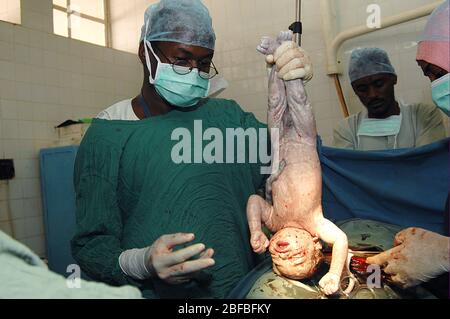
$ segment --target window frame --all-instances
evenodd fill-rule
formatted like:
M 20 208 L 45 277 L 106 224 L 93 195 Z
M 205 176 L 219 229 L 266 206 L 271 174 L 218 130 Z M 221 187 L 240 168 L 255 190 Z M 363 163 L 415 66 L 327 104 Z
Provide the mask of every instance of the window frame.
M 71 15 L 76 15 L 84 19 L 103 24 L 105 27 L 105 47 L 110 48 L 112 47 L 111 34 L 110 20 L 109 1 L 107 0 L 103 0 L 104 12 L 104 17 L 103 19 L 79 12 L 70 8 L 71 0 L 66 0 L 66 8 L 60 6 L 52 2 L 53 10 L 57 10 L 67 14 L 67 19 L 68 23 L 67 25 L 68 33 L 67 37 L 72 39 L 71 22 Z M 89 43 L 91 42 L 85 41 L 83 41 Z M 98 45 L 93 43 L 91 44 Z

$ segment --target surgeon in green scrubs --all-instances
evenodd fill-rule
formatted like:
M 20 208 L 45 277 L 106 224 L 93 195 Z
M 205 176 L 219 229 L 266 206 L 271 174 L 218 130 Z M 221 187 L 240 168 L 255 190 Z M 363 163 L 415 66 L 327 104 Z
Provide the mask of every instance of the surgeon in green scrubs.
M 262 174 L 261 167 L 271 165 L 260 160 L 259 151 L 268 146 L 267 134 L 253 141 L 248 135 L 243 147 L 236 141 L 233 147 L 225 147 L 230 141 L 227 135 L 229 130 L 238 129 L 267 132 L 266 126 L 256 120 L 253 114 L 244 112 L 234 100 L 208 99 L 209 81 L 217 72 L 212 62 L 215 43 L 215 36 L 208 10 L 199 0 L 163 0 L 148 9 L 145 16 L 144 39 L 140 46 L 139 56 L 144 66 L 144 82 L 141 95 L 132 101 L 133 109 L 140 121 L 117 121 L 95 120 L 80 146 L 75 167 L 75 177 L 77 230 L 72 242 L 73 255 L 85 273 L 93 279 L 114 285 L 132 285 L 140 288 L 146 298 L 224 298 L 237 282 L 254 267 L 257 261 L 249 244 L 249 234 L 245 211 L 248 198 L 262 186 L 266 176 Z M 301 64 L 287 60 L 288 68 L 300 68 Z M 284 53 L 296 58 L 291 48 Z M 306 72 L 295 72 L 302 78 Z

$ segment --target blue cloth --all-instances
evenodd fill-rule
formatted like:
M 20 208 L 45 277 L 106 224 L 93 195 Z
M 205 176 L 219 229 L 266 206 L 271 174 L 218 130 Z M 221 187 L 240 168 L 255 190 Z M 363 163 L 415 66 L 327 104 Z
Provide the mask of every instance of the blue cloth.
M 325 217 L 335 221 L 357 218 L 374 220 L 405 227 L 419 227 L 439 233 L 444 235 L 446 226 L 444 213 L 446 202 L 449 192 L 449 138 L 435 143 L 414 149 L 393 150 L 369 152 L 347 150 L 325 147 L 319 141 L 318 146 L 322 168 L 323 180 L 323 205 Z

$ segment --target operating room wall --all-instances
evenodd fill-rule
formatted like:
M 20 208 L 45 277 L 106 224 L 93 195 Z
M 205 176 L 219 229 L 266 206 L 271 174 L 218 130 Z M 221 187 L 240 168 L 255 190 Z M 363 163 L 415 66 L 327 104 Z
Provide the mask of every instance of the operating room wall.
M 236 100 L 245 109 L 254 113 L 262 121 L 266 121 L 267 91 L 267 74 L 263 57 L 255 49 L 263 35 L 276 36 L 279 30 L 286 30 L 295 19 L 295 0 L 203 0 L 211 13 L 215 30 L 217 34 L 217 43 L 214 61 L 219 71 L 229 82 L 230 86 L 220 97 Z M 430 86 L 415 62 L 415 54 L 417 41 L 426 22 L 426 17 L 416 21 L 376 32 L 371 35 L 363 36 L 345 43 L 340 55 L 343 62 L 343 70 L 347 68 L 350 51 L 358 46 L 378 46 L 387 50 L 399 75 L 399 83 L 396 88 L 397 97 L 409 102 L 424 102 L 431 105 Z M 303 47 L 310 53 L 315 69 L 315 75 L 312 81 L 307 84 L 307 89 L 315 111 L 318 130 L 325 144 L 331 144 L 333 129 L 343 116 L 333 80 L 326 74 L 326 64 L 325 43 L 322 31 L 322 21 L 319 0 L 302 0 L 302 17 L 304 32 L 302 39 Z M 133 52 L 137 51 L 136 39 L 140 34 L 145 8 L 156 1 L 148 0 L 111 0 L 111 13 L 113 36 L 113 46 L 118 49 Z M 337 16 L 335 23 L 336 34 L 350 27 L 366 24 L 368 16 L 367 5 L 376 3 L 380 5 L 382 18 L 434 2 L 433 0 L 331 0 L 334 4 Z M 351 89 L 346 72 L 341 77 L 350 113 L 358 112 L 363 107 Z
M 15 25 L 0 21 L 0 158 L 14 159 L 16 177 L 8 182 L 0 182 L 0 229 L 10 234 L 33 249 L 41 256 L 45 256 L 45 247 L 38 153 L 40 149 L 51 145 L 57 137 L 55 126 L 68 119 L 77 119 L 95 116 L 100 111 L 115 102 L 135 95 L 138 91 L 142 80 L 140 67 L 135 55 L 53 35 L 52 12 L 52 0 L 22 0 L 22 25 Z

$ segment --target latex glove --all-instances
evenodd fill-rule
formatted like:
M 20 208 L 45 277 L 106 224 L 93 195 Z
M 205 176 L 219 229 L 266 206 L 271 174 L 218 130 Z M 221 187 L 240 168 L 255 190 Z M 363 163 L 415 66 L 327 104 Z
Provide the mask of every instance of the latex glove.
M 194 240 L 194 234 L 175 234 L 173 235 L 164 235 L 154 243 L 149 251 L 147 262 L 151 268 L 151 272 L 164 281 L 170 284 L 182 284 L 194 279 L 198 272 L 215 264 L 215 261 L 211 258 L 214 253 L 212 249 L 205 250 L 205 244 L 196 244 L 177 251 L 173 253 L 173 248 L 178 245 L 185 244 Z M 195 260 L 188 260 L 202 252 L 201 258 Z
M 282 80 L 288 81 L 298 79 L 302 79 L 306 82 L 310 81 L 313 76 L 313 66 L 310 58 L 308 54 L 305 50 L 298 46 L 298 44 L 292 41 L 284 41 L 277 49 L 273 55 L 266 55 L 266 62 L 270 65 L 276 64 L 278 75 Z
M 197 278 L 203 270 L 214 265 L 215 261 L 212 257 L 214 253 L 213 249 L 209 249 L 205 250 L 205 244 L 200 244 L 192 245 L 174 252 L 173 250 L 176 246 L 192 242 L 195 238 L 194 234 L 187 234 L 180 233 L 169 235 L 163 235 L 149 247 L 141 250 L 130 250 L 122 253 L 118 260 L 122 271 L 132 278 L 140 280 L 156 277 L 164 281 L 169 284 L 183 284 Z M 190 260 L 190 259 L 200 254 L 200 258 Z
M 444 273 L 449 271 L 449 238 L 423 229 L 415 228 L 409 228 L 402 231 L 396 235 L 394 242 L 395 247 L 385 252 L 367 259 L 367 264 L 376 264 L 381 266 L 385 265 L 384 272 L 391 275 L 394 283 L 403 288 L 407 288 L 415 286 L 428 281 Z

